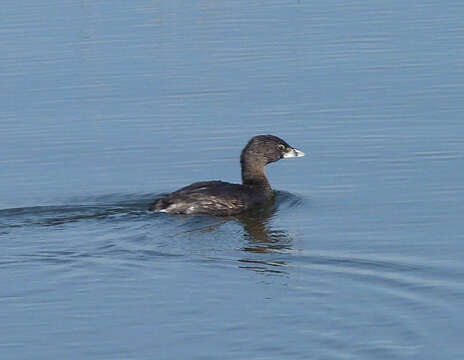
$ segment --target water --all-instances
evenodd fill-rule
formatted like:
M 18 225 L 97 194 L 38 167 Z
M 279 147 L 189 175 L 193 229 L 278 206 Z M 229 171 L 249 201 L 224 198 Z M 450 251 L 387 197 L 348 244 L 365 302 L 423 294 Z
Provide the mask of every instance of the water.
M 28 1 L 3 3 L 0 31 L 0 237 L 0 350 L 4 359 L 241 359 L 461 359 L 464 348 L 462 344 L 464 287 L 463 276 L 464 145 L 462 115 L 464 108 L 464 5 L 461 1 L 377 2 L 229 1 L 157 1 L 121 2 Z M 263 133 L 276 134 L 308 154 L 306 158 L 281 161 L 268 167 L 268 178 L 278 194 L 275 205 L 235 218 L 175 217 L 147 212 L 150 202 L 161 194 L 198 180 L 218 179 L 240 182 L 239 153 L 250 136 Z

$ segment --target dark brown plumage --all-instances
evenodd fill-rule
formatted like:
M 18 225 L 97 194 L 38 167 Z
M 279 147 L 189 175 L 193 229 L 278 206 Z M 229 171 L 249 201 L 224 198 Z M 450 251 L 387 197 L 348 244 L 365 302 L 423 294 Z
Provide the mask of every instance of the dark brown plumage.
M 265 175 L 264 169 L 267 164 L 277 161 L 283 158 L 304 156 L 304 153 L 297 149 L 293 148 L 280 138 L 270 135 L 259 135 L 252 138 L 247 144 L 243 150 L 240 158 L 242 174 L 242 184 L 235 184 L 219 181 L 197 182 L 180 189 L 157 200 L 151 205 L 150 210 L 172 214 L 207 214 L 220 216 L 235 215 L 251 208 L 263 205 L 273 197 L 273 191 Z

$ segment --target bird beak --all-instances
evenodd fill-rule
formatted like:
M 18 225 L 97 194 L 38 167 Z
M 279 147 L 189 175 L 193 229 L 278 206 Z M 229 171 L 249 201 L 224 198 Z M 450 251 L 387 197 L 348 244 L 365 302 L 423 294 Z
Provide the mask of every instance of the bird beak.
M 286 158 L 297 157 L 301 157 L 305 156 L 305 153 L 300 150 L 296 149 L 297 148 L 293 148 L 288 151 L 289 152 L 284 153 L 283 157 Z

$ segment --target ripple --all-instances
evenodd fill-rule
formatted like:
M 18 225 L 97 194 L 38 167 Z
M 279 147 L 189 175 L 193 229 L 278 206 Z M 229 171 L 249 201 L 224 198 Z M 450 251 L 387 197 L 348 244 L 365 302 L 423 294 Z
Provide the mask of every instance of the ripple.
M 335 275 L 339 281 L 349 281 L 360 293 L 364 291 L 376 294 L 381 302 L 387 304 L 390 318 L 394 320 L 413 335 L 420 337 L 421 328 L 411 328 L 411 324 L 416 322 L 417 316 L 422 317 L 426 314 L 441 314 L 445 318 L 452 315 L 459 307 L 459 299 L 464 296 L 464 286 L 461 280 L 464 276 L 464 268 L 462 264 L 450 261 L 432 261 L 416 257 L 410 257 L 350 254 L 338 252 L 293 251 L 292 265 L 313 271 L 317 271 L 322 277 L 327 276 L 331 278 Z
M 147 214 L 147 207 L 150 201 L 158 195 L 150 194 L 120 195 L 115 194 L 93 197 L 72 198 L 62 205 L 53 205 L 35 206 L 16 208 L 0 209 L 0 228 L 12 228 L 37 225 L 42 226 L 54 226 L 68 224 L 77 222 L 104 219 L 110 221 L 118 221 L 124 218 L 142 216 Z
M 454 261 L 431 261 L 425 258 L 370 254 L 357 254 L 334 251 L 299 251 L 293 250 L 274 258 L 273 262 L 285 262 L 288 274 L 296 273 L 299 280 L 297 289 L 312 289 L 310 293 L 303 291 L 305 297 L 312 296 L 312 303 L 319 304 L 324 313 L 324 322 L 333 325 L 335 330 L 324 333 L 313 334 L 330 348 L 337 345 L 342 348 L 351 347 L 361 357 L 375 358 L 386 356 L 391 359 L 400 354 L 418 354 L 431 335 L 424 329 L 423 324 L 430 322 L 447 324 L 460 311 L 464 288 L 461 280 L 464 275 L 464 265 Z M 349 328 L 339 329 L 340 319 L 345 317 L 353 317 L 357 319 Z M 362 340 L 350 337 L 349 333 L 353 330 L 366 334 Z M 389 341 L 379 341 L 379 333 L 389 334 Z M 339 343 L 338 334 L 344 333 L 343 343 Z M 372 335 L 369 329 L 376 329 L 377 336 Z
M 369 255 L 350 254 L 329 252 L 298 251 L 295 259 L 300 262 L 304 262 L 305 266 L 321 269 L 327 272 L 338 273 L 348 276 L 359 278 L 377 283 L 383 283 L 398 287 L 420 289 L 426 289 L 432 287 L 441 288 L 443 292 L 449 292 L 455 291 L 464 292 L 464 285 L 455 281 L 464 276 L 464 267 L 459 263 L 447 261 L 438 261 L 432 262 L 428 259 L 408 257 Z

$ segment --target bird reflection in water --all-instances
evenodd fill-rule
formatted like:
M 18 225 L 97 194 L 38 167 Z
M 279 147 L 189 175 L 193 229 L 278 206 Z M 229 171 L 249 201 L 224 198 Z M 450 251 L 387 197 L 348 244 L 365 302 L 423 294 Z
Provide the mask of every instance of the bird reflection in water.
M 242 248 L 242 250 L 251 254 L 266 254 L 279 252 L 292 249 L 291 244 L 291 238 L 285 230 L 274 230 L 271 226 L 271 221 L 278 211 L 274 198 L 265 206 L 235 217 L 243 226 L 244 230 L 244 238 L 248 241 L 249 245 Z M 272 273 L 284 273 L 280 268 L 286 265 L 284 261 L 273 261 L 270 259 L 258 259 L 251 256 L 246 258 L 237 260 L 243 264 L 239 267 L 261 272 Z
M 243 235 L 246 245 L 241 248 L 241 254 L 247 255 L 239 257 L 240 267 L 260 272 L 273 273 L 285 273 L 284 268 L 287 264 L 277 257 L 282 258 L 282 254 L 292 250 L 292 239 L 286 230 L 280 230 L 272 228 L 273 219 L 277 217 L 279 211 L 291 208 L 293 211 L 301 202 L 300 198 L 290 193 L 280 191 L 276 191 L 274 197 L 264 206 L 246 212 L 239 215 L 221 218 L 205 216 L 179 216 L 187 220 L 182 226 L 188 229 L 172 235 L 175 236 L 190 233 L 207 232 L 205 233 L 215 232 L 220 227 L 226 223 L 232 221 L 239 223 L 243 228 Z

